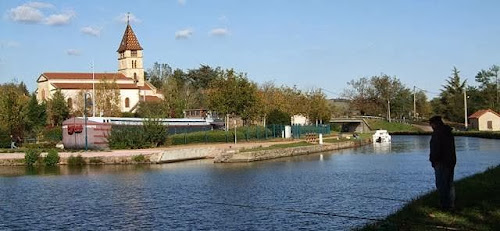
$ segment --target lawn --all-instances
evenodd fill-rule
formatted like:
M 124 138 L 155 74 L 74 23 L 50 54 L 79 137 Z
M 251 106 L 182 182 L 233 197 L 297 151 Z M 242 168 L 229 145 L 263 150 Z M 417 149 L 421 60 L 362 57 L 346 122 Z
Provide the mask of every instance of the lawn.
M 374 130 L 381 129 L 386 130 L 389 132 L 396 132 L 407 131 L 416 132 L 421 131 L 421 130 L 409 124 L 393 122 L 389 122 L 384 120 L 371 119 L 367 120 L 367 121 L 373 131 Z
M 438 194 L 434 191 L 421 197 L 408 204 L 399 211 L 380 222 L 366 226 L 359 230 L 442 230 L 446 229 L 451 230 L 500 230 L 500 165 L 485 172 L 461 180 L 455 183 L 456 197 L 457 197 L 455 210 L 451 211 L 442 211 L 438 206 Z

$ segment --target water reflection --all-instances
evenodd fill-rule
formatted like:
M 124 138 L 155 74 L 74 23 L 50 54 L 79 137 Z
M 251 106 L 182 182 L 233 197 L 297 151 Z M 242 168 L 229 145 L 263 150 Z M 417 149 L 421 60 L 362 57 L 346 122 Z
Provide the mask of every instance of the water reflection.
M 213 164 L 211 159 L 159 165 L 127 165 L 39 168 L 13 167 L 0 167 L 0 230 L 21 229 L 27 228 L 53 230 L 62 229 L 164 229 L 249 230 L 298 229 L 317 230 L 348 229 L 367 223 L 362 219 L 351 219 L 308 214 L 300 211 L 375 218 L 382 218 L 403 206 L 407 201 L 433 189 L 433 172 L 428 161 L 429 136 L 394 136 L 390 146 L 379 146 L 369 145 L 358 148 L 250 163 L 226 164 Z M 500 141 L 456 136 L 458 162 L 456 170 L 457 178 L 461 178 L 500 164 Z

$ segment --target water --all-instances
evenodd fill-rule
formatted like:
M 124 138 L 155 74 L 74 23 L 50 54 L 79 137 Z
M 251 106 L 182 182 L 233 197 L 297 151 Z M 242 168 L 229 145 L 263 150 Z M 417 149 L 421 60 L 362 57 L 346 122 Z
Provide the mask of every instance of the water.
M 395 136 L 390 146 L 369 146 L 326 153 L 245 164 L 212 164 L 210 159 L 172 164 L 144 166 L 89 166 L 82 168 L 57 167 L 50 169 L 27 170 L 23 167 L 0 167 L 0 230 L 49 230 L 60 229 L 83 230 L 246 230 L 347 230 L 387 216 L 400 208 L 409 200 L 434 189 L 433 172 L 428 161 L 428 136 Z M 456 178 L 462 178 L 500 164 L 500 142 L 495 140 L 461 137 L 456 137 L 457 157 Z

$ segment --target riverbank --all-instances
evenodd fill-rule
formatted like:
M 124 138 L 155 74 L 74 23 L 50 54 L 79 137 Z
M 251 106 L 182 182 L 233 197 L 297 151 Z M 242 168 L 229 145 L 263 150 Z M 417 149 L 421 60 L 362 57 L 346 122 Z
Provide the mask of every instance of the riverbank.
M 456 136 L 476 137 L 480 138 L 495 139 L 500 139 L 500 132 L 477 131 L 476 131 L 453 131 L 453 135 Z M 419 132 L 411 131 L 394 131 L 389 133 L 392 135 L 431 135 L 433 131 L 417 131 Z
M 233 163 L 250 162 L 266 160 L 287 157 L 303 155 L 314 153 L 324 152 L 348 148 L 352 148 L 357 147 L 371 143 L 368 139 L 360 140 L 352 140 L 329 143 L 310 145 L 299 146 L 295 147 L 268 149 L 253 151 L 243 151 L 237 150 L 225 152 L 220 155 L 215 157 L 214 162 L 217 163 Z
M 178 145 L 164 148 L 146 149 L 124 150 L 99 151 L 63 152 L 59 153 L 60 159 L 59 164 L 64 165 L 68 164 L 68 160 L 73 157 L 81 156 L 85 164 L 154 164 L 174 162 L 197 159 L 211 158 L 211 160 L 227 153 L 237 153 L 241 150 L 249 150 L 263 148 L 277 149 L 281 150 L 280 145 L 286 146 L 290 144 L 300 143 L 300 140 L 285 140 L 283 141 L 253 142 L 243 142 L 235 144 L 222 143 L 208 144 L 184 145 Z M 0 166 L 21 166 L 25 165 L 24 158 L 25 153 L 20 152 L 15 153 L 0 153 Z M 311 145 L 308 153 L 317 152 L 317 145 Z M 44 152 L 42 157 L 48 153 Z
M 450 230 L 500 230 L 500 165 L 482 173 L 471 176 L 455 182 L 455 188 L 457 197 L 455 210 L 451 211 L 443 211 L 438 207 L 439 203 L 437 192 L 435 191 L 421 197 L 408 204 L 396 213 L 377 223 L 368 225 L 360 230 L 366 231 L 369 230 L 441 230 L 445 229 Z

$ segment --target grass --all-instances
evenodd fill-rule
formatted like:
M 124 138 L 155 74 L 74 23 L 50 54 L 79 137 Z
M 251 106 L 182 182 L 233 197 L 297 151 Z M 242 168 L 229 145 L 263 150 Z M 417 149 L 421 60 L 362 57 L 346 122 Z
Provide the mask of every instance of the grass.
M 386 130 L 389 132 L 399 132 L 403 131 L 412 132 L 418 132 L 421 130 L 409 124 L 390 122 L 384 120 L 368 119 L 367 121 L 373 131 L 374 130 L 381 129 Z
M 408 204 L 399 211 L 388 217 L 383 221 L 365 226 L 361 230 L 441 230 L 445 229 L 454 230 L 500 230 L 500 165 L 484 172 L 461 180 L 455 183 L 456 196 L 457 198 L 455 211 L 443 211 L 438 207 L 439 201 L 436 191 L 430 193 L 419 198 Z
M 269 150 L 286 148 L 297 147 L 308 146 L 315 145 L 317 144 L 310 143 L 305 141 L 301 141 L 301 142 L 290 143 L 282 144 L 277 144 L 266 147 L 257 147 L 253 148 L 245 149 L 240 150 L 240 152 L 249 152 L 258 151 Z

